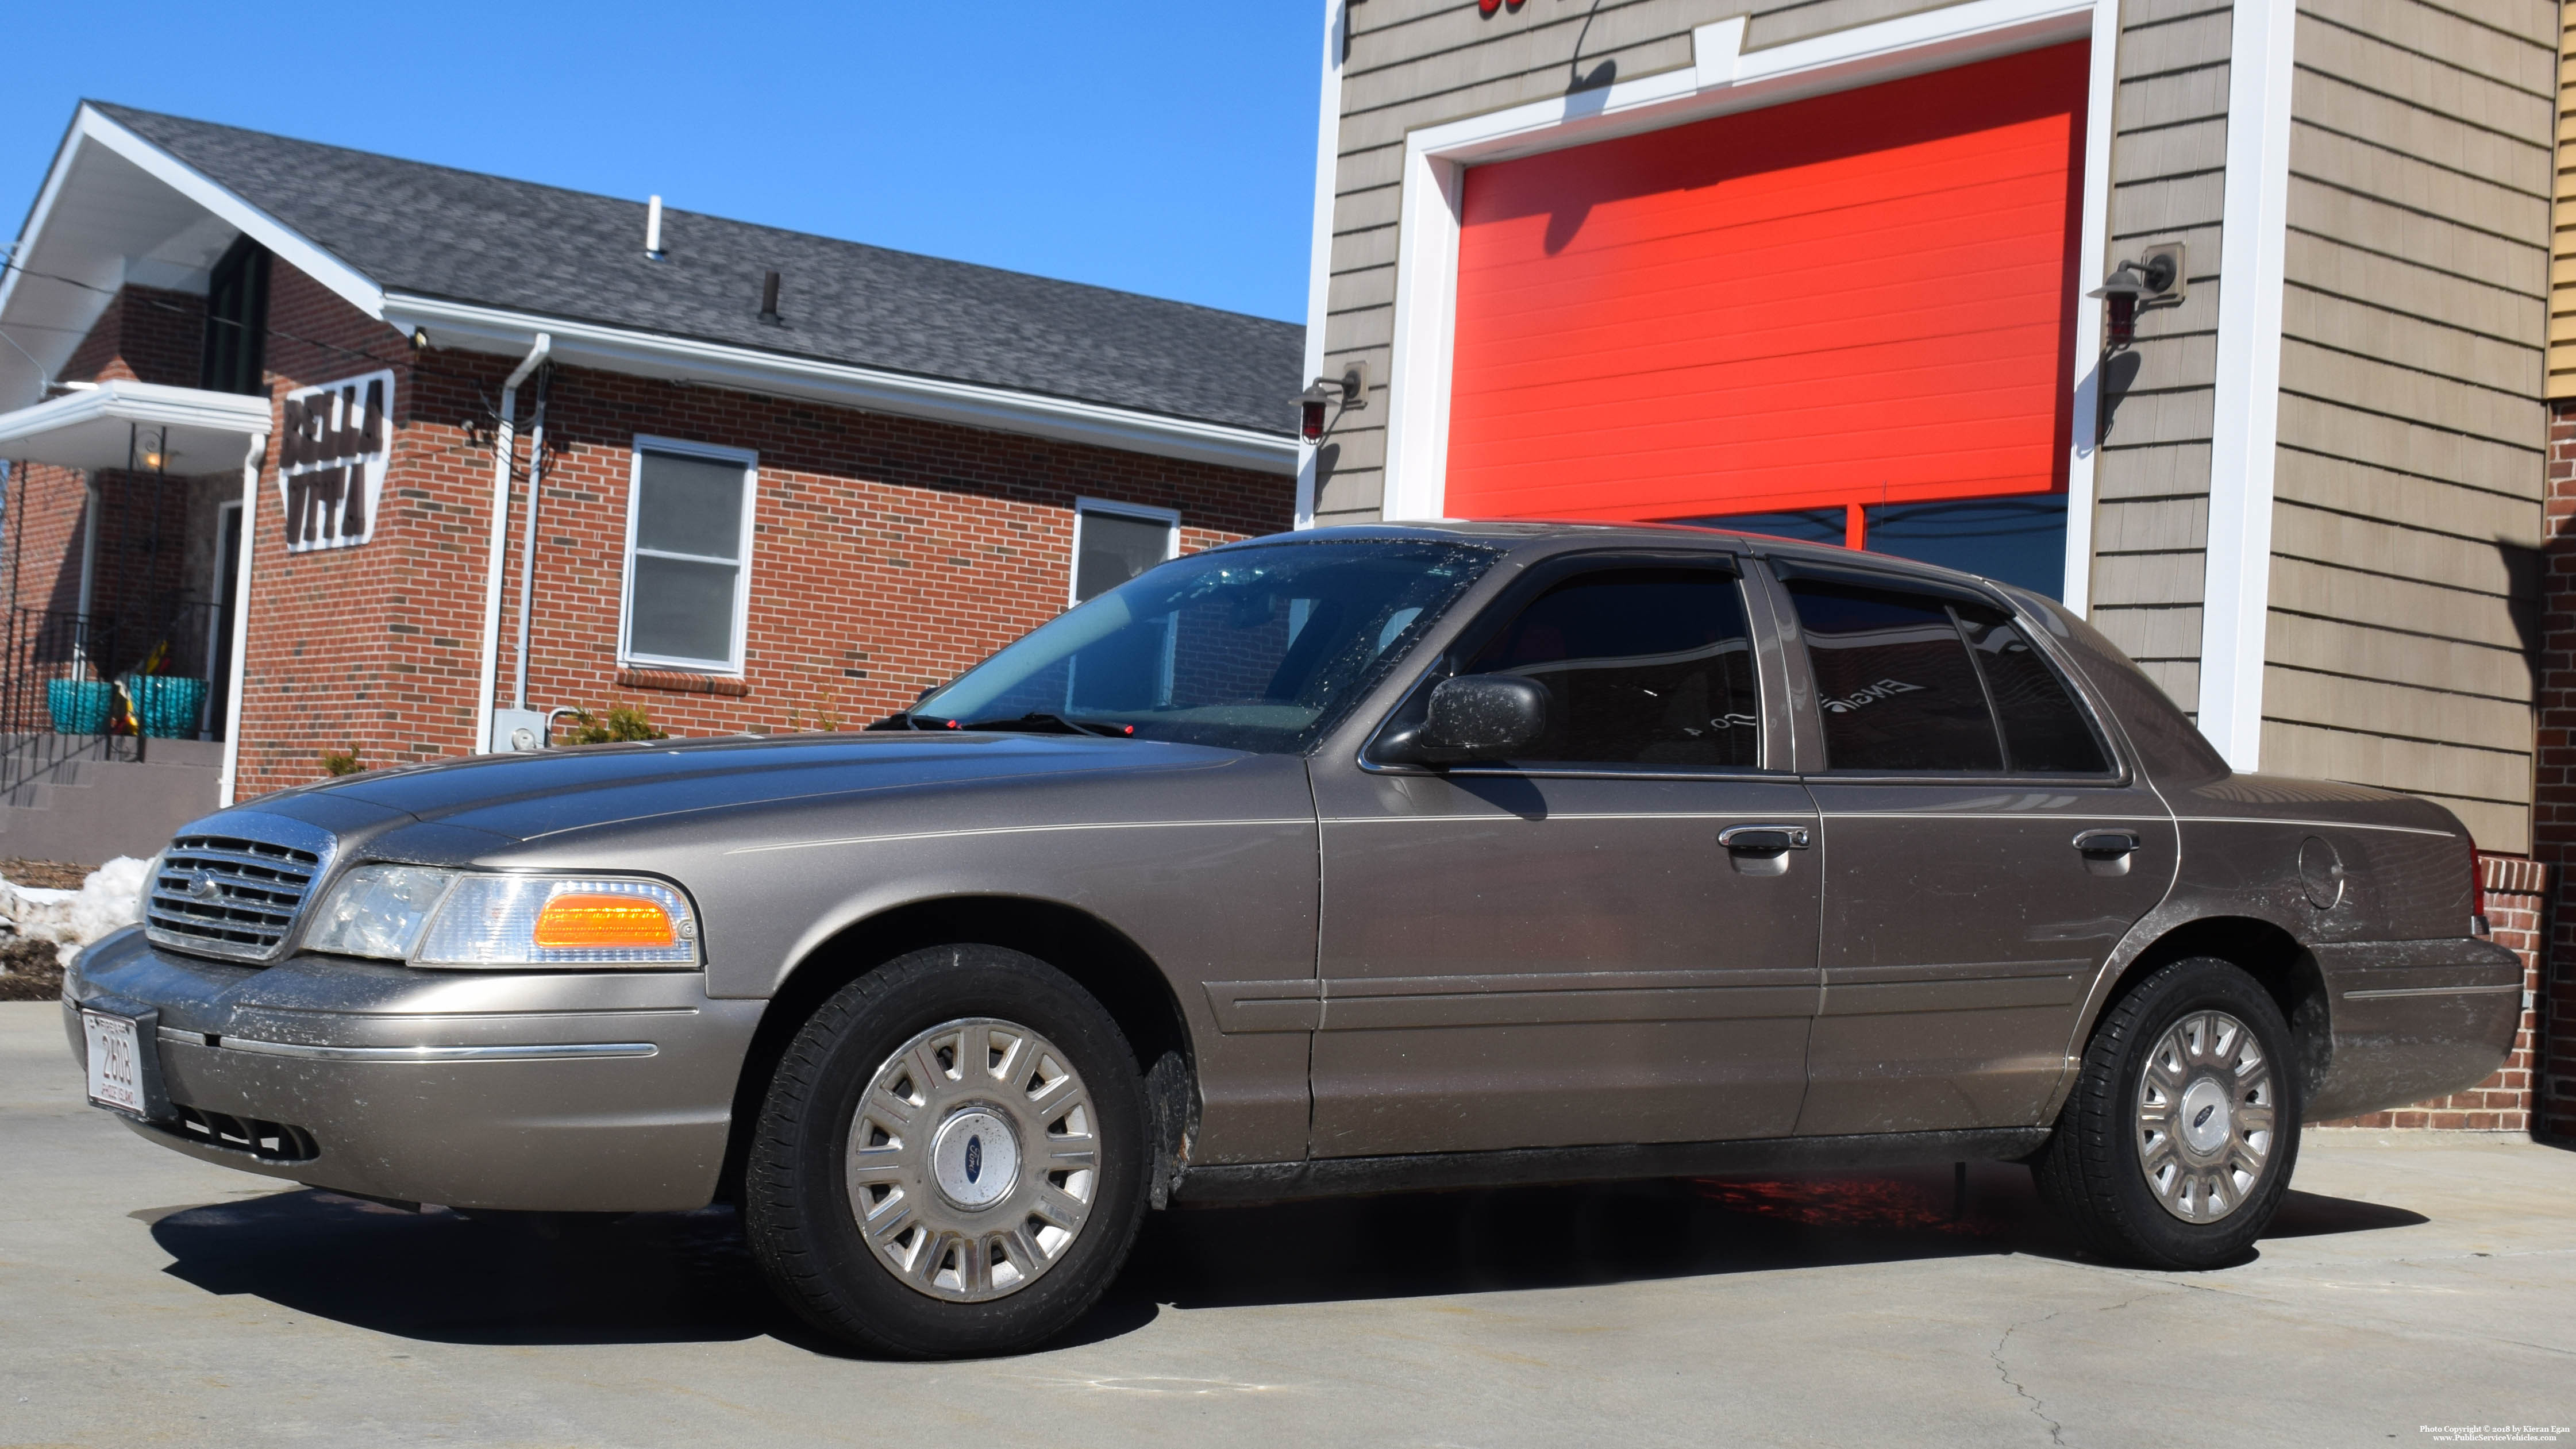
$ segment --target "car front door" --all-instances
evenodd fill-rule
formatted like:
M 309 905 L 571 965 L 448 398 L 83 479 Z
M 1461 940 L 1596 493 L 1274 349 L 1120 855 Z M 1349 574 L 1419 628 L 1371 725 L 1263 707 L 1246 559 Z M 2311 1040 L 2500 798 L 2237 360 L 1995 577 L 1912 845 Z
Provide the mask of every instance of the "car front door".
M 1782 568 L 1784 608 L 1799 624 L 1790 662 L 1810 679 L 1825 767 L 1806 776 L 1821 815 L 1824 996 L 1809 1048 L 1809 1089 L 1796 1130 L 1803 1136 L 2034 1126 L 2064 1069 L 2079 1001 L 2111 949 L 2166 894 L 2176 863 L 2175 827 L 2159 796 L 2122 766 L 2106 728 L 2032 635 L 2036 627 L 1979 592 L 1894 575 Z
M 1541 681 L 1550 697 L 1548 732 L 1519 759 L 1440 771 L 1318 759 L 1313 763 L 1322 841 L 1321 1022 L 1313 1044 L 1314 1154 L 1321 1157 L 1779 1136 L 1792 1131 L 1804 1089 L 1805 1036 L 1817 999 L 1818 884 L 1809 800 L 1790 767 L 1784 667 L 1763 593 L 1750 596 L 1726 554 L 1695 553 L 1541 564 L 1464 632 L 1389 723 L 1396 729 L 1448 673 L 1513 673 Z

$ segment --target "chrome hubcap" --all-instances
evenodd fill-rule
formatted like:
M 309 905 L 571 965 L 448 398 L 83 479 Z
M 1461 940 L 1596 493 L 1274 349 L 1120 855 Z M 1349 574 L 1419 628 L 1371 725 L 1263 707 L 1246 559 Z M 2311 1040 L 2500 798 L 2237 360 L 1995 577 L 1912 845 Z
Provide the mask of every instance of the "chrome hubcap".
M 2267 1170 L 2277 1126 L 2273 1071 L 2250 1028 L 2227 1012 L 2207 1011 L 2186 1015 L 2163 1035 L 2150 1053 L 2138 1084 L 2136 1116 L 2140 1165 L 2151 1191 L 2167 1212 L 2188 1223 L 2211 1223 L 2231 1215 L 2255 1192 Z
M 1059 1262 L 1081 1233 L 1095 1195 L 1100 1167 L 1096 1120 L 1087 1089 L 1061 1049 L 1024 1027 L 992 1018 L 954 1020 L 922 1033 L 891 1056 L 873 1077 L 853 1120 L 846 1150 L 848 1194 L 854 1216 L 880 1264 L 915 1291 L 950 1302 L 986 1301 L 1023 1289 Z

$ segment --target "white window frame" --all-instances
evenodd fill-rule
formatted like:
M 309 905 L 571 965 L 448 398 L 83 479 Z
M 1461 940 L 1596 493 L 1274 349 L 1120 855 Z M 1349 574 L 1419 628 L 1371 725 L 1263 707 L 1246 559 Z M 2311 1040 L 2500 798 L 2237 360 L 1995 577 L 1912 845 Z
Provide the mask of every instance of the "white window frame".
M 1382 515 L 1388 521 L 1445 517 L 1452 363 L 1464 177 L 1469 166 L 1526 156 L 1888 81 L 2078 39 L 2091 40 L 2078 278 L 2099 277 L 2106 250 L 2120 0 L 1968 0 L 1751 52 L 1742 50 L 1747 20 L 1741 16 L 1695 28 L 1691 66 L 1409 132 L 1403 166 Z M 2088 601 L 2101 308 L 2078 304 L 2071 350 L 2074 394 L 2064 603 L 2081 616 Z M 1310 325 L 1310 348 L 1322 329 Z
M 759 462 L 755 451 L 663 436 L 636 434 L 631 445 L 617 650 L 619 664 L 736 677 L 744 673 Z M 634 652 L 630 649 L 635 561 L 639 555 L 712 563 L 734 562 L 738 570 L 730 633 L 730 659 L 724 660 L 691 659 Z M 744 475 L 736 560 L 638 550 L 637 536 L 642 460 L 647 452 L 741 465 Z
M 1079 564 L 1082 551 L 1082 520 L 1086 514 L 1098 513 L 1135 521 L 1161 523 L 1167 530 L 1165 548 L 1161 561 L 1169 561 L 1179 556 L 1181 513 L 1176 510 L 1147 505 L 1085 497 L 1078 497 L 1074 506 L 1075 517 L 1066 588 L 1066 608 L 1078 604 Z

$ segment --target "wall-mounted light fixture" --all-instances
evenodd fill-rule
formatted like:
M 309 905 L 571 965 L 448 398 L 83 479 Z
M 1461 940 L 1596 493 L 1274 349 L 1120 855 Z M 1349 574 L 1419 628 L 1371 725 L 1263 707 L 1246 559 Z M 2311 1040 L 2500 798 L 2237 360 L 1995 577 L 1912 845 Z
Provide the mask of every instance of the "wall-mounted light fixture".
M 1338 403 L 1343 411 L 1364 410 L 1367 404 L 1367 364 L 1363 361 L 1350 364 L 1338 378 L 1328 377 L 1316 379 L 1297 399 L 1301 407 L 1301 436 L 1306 443 L 1319 442 L 1324 434 L 1327 405 Z
M 2136 315 L 2144 303 L 2179 303 L 2187 290 L 2184 269 L 2185 249 L 2182 243 L 2168 243 L 2146 248 L 2136 260 L 2122 260 L 2099 287 L 2086 295 L 2107 300 L 2106 345 L 2114 349 L 2134 343 Z

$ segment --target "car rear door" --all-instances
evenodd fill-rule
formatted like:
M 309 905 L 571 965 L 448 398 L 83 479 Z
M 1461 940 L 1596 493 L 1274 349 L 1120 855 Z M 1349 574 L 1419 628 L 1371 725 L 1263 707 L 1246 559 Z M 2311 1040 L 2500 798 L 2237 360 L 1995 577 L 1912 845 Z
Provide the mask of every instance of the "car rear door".
M 1715 551 L 1589 558 L 1538 566 L 1471 626 L 1389 722 L 1395 728 L 1449 672 L 1514 672 L 1542 681 L 1552 697 L 1549 734 L 1521 760 L 1442 771 L 1319 758 L 1312 763 L 1322 830 L 1321 1026 L 1313 1045 L 1314 1154 L 1327 1157 L 1787 1135 L 1805 1089 L 1805 1038 L 1816 1003 L 1817 884 L 1810 803 L 1789 764 L 1785 676 L 1764 593 L 1747 594 L 1731 558 Z M 1780 826 L 1775 838 L 1720 845 L 1727 830 Z
M 1896 574 L 1781 567 L 1781 609 L 1799 622 L 1788 662 L 1821 742 L 1822 766 L 1805 777 L 1821 816 L 1824 994 L 1809 1049 L 1809 1086 L 1797 1129 L 1804 1136 L 2036 1125 L 2062 1071 L 2083 993 L 2119 939 L 2166 894 L 2176 865 L 2176 831 L 2163 801 L 2116 754 L 2115 736 L 2020 618 L 1983 592 Z

